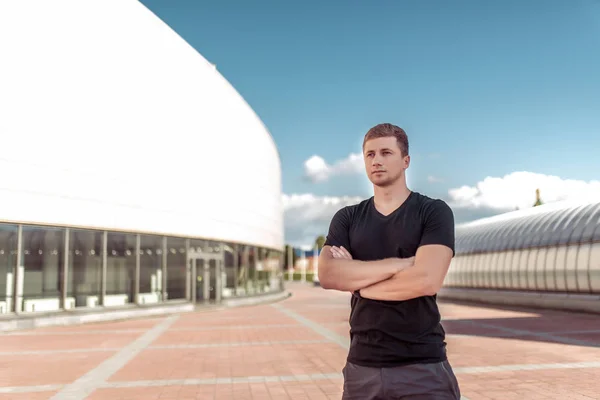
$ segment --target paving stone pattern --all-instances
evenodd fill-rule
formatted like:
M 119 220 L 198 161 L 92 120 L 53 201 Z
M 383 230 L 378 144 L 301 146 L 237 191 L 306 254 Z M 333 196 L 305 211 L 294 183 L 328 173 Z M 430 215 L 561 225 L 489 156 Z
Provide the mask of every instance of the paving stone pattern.
M 106 400 L 261 399 L 340 399 L 342 391 L 341 371 L 347 354 L 348 332 L 349 294 L 329 291 L 299 283 L 287 284 L 294 296 L 274 304 L 197 312 L 165 317 L 47 328 L 0 334 L 0 399 Z M 595 315 L 460 304 L 444 302 L 440 306 L 447 335 L 448 351 L 465 399 L 471 400 L 484 399 L 600 399 L 600 318 Z

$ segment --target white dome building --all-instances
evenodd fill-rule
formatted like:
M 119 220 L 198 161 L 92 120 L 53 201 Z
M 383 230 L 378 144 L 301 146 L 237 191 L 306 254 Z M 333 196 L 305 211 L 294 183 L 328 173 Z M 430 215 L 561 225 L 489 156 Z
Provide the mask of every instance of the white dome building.
M 75 308 L 164 302 L 171 299 L 206 300 L 282 290 L 280 277 L 283 243 L 283 210 L 281 202 L 281 170 L 278 152 L 272 137 L 253 110 L 212 65 L 163 22 L 136 0 L 85 2 L 75 0 L 56 2 L 0 2 L 0 139 L 2 143 L 0 193 L 0 313 L 45 311 Z

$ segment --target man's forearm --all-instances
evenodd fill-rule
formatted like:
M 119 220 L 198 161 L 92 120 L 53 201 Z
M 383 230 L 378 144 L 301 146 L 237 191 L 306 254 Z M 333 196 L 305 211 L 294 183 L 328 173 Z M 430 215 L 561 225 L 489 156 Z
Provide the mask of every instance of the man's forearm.
M 319 280 L 322 287 L 326 289 L 332 289 L 344 291 L 353 291 L 358 290 L 388 279 L 405 267 L 402 259 L 397 259 L 391 258 L 377 261 L 363 261 L 343 259 L 329 259 L 325 265 L 319 267 Z
M 406 300 L 429 295 L 433 295 L 431 288 L 429 277 L 423 268 L 419 267 L 411 266 L 395 274 L 390 278 L 381 282 L 377 282 L 367 287 L 360 290 L 361 297 L 377 300 L 398 301 Z

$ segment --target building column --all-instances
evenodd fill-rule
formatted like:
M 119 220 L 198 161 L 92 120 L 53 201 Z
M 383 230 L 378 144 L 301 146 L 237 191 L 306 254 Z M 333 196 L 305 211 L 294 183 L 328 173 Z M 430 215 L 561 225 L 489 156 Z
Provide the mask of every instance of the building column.
M 190 258 L 189 253 L 190 255 L 190 239 L 186 239 L 185 242 L 186 253 L 185 260 L 186 265 L 185 266 L 185 299 L 192 302 L 191 295 L 191 279 L 192 271 Z
M 134 288 L 133 301 L 135 304 L 139 304 L 140 277 L 140 259 L 141 257 L 140 252 L 141 242 L 141 238 L 140 234 L 136 234 L 135 262 L 135 267 Z
M 101 278 L 100 303 L 104 308 L 106 305 L 107 277 L 107 256 L 108 258 L 107 249 L 107 240 L 108 231 L 103 231 L 102 242 L 102 255 Z
M 66 228 L 64 232 L 63 260 L 62 271 L 62 275 L 60 287 L 61 294 L 60 303 L 60 309 L 64 310 L 67 309 L 68 282 L 68 276 L 69 254 L 69 249 L 70 229 Z
M 233 245 L 233 270 L 234 292 L 234 296 L 238 296 L 238 284 L 239 262 L 239 246 L 240 245 L 237 244 Z
M 18 225 L 17 240 L 17 254 L 16 267 L 14 273 L 14 288 L 13 295 L 14 293 L 13 303 L 14 311 L 17 315 L 22 312 L 23 298 L 24 279 L 23 254 L 23 229 L 22 225 Z
M 162 288 L 161 301 L 168 301 L 167 278 L 167 258 L 168 254 L 167 241 L 167 237 L 163 235 L 162 246 Z

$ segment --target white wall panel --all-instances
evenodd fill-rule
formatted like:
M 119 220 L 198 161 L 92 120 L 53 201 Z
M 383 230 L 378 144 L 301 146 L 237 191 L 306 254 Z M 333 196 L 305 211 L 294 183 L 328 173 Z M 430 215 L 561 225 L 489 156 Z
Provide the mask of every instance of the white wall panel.
M 550 247 L 546 248 L 541 248 L 540 251 L 543 255 L 545 252 L 545 259 L 543 269 L 539 272 L 543 275 L 545 283 L 544 289 L 550 291 L 556 291 L 556 280 L 554 274 L 556 257 L 557 249 L 554 247 Z
M 547 285 L 546 274 L 546 266 L 548 251 L 547 253 L 547 248 L 537 248 L 536 254 L 535 275 L 535 288 L 538 290 L 546 290 Z
M 529 249 L 524 252 L 527 254 L 526 260 L 527 280 L 527 286 L 523 289 L 532 290 L 536 290 L 536 265 L 538 253 L 538 249 Z
M 485 287 L 485 277 L 487 269 L 487 264 L 486 264 L 488 257 L 488 253 L 478 253 L 477 264 L 475 279 L 475 283 L 477 287 Z
M 506 275 L 507 263 L 506 265 L 507 252 L 502 250 L 499 254 L 496 269 L 496 275 L 497 279 L 496 286 L 498 288 L 504 288 L 502 289 L 508 288 L 507 283 Z
M 281 201 L 281 168 L 277 149 L 269 133 L 259 118 L 240 95 L 211 64 L 165 24 L 136 0 L 102 1 L 71 1 L 29 3 L 16 1 L 0 3 L 0 53 L 7 62 L 0 63 L 0 142 L 5 150 L 0 157 L 3 178 L 0 182 L 0 220 L 88 227 L 192 236 L 253 244 L 278 249 L 283 248 L 283 213 Z
M 566 246 L 555 247 L 556 255 L 554 265 L 554 273 L 556 285 L 555 291 L 566 291 L 567 287 L 566 283 L 565 274 L 566 261 L 567 251 Z
M 570 292 L 578 292 L 578 287 L 577 264 L 578 259 L 577 255 L 579 251 L 579 244 L 572 244 L 565 247 L 566 252 L 565 263 L 563 267 L 564 275 L 566 282 L 566 289 Z
M 590 286 L 593 292 L 597 293 L 600 292 L 600 243 L 597 242 L 592 244 L 590 253 L 589 272 Z
M 480 276 L 480 287 L 489 287 L 490 285 L 490 279 L 491 261 L 492 257 L 491 253 L 484 253 L 482 258 L 482 262 Z
M 527 263 L 529 250 L 527 249 L 516 250 L 513 259 L 513 264 L 515 268 L 516 272 L 513 278 L 513 286 L 518 289 L 527 289 L 527 278 L 528 280 L 527 271 Z
M 456 273 L 460 260 L 461 256 L 455 256 L 451 261 L 449 269 L 444 281 L 444 286 L 448 287 L 452 287 L 455 286 L 455 279 Z
M 580 291 L 584 293 L 590 291 L 590 285 L 588 272 L 590 263 L 590 256 L 592 245 L 592 243 L 587 242 L 580 245 L 577 255 L 576 273 L 578 286 Z

